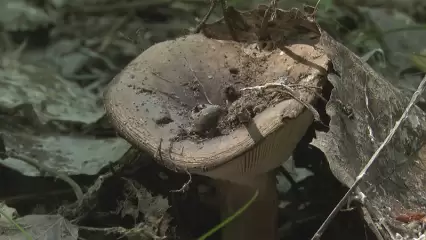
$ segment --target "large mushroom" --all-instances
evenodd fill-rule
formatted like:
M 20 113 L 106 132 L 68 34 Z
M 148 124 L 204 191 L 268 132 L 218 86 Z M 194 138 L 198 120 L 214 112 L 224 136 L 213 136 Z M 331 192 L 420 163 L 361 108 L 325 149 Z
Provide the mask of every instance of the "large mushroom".
M 154 156 L 159 163 L 171 169 L 208 176 L 215 181 L 220 197 L 221 214 L 225 218 L 231 215 L 247 202 L 257 190 L 259 195 L 253 204 L 241 215 L 223 230 L 223 240 L 243 239 L 248 240 L 278 239 L 277 228 L 277 213 L 278 207 L 274 169 L 289 157 L 315 118 L 308 106 L 316 101 L 322 86 L 328 59 L 322 52 L 318 44 L 318 32 L 306 31 L 287 41 L 276 41 L 273 50 L 259 50 L 257 39 L 250 39 L 254 36 L 246 31 L 237 34 L 244 37 L 245 43 L 233 41 L 220 31 L 223 21 L 206 27 L 204 34 L 194 34 L 153 45 L 134 60 L 113 80 L 105 94 L 105 104 L 107 113 L 118 132 L 131 143 Z M 263 16 L 264 9 L 240 14 L 254 30 L 256 25 L 252 16 Z M 297 19 L 298 13 L 278 11 L 277 20 Z M 303 18 L 290 23 L 309 26 L 316 30 L 315 24 Z

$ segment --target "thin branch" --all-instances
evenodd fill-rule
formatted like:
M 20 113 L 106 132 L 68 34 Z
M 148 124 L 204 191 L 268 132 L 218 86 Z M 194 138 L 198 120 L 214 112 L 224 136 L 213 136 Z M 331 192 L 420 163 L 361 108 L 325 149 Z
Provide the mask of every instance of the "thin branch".
M 376 236 L 377 240 L 384 240 L 383 236 L 382 235 L 381 229 L 379 229 L 380 225 L 379 227 L 373 220 L 373 218 L 371 214 L 368 209 L 370 207 L 366 206 L 361 206 L 360 210 L 362 213 L 367 224 L 372 231 L 375 236 Z
M 230 19 L 229 18 L 229 14 L 227 2 L 226 0 L 217 0 L 220 1 L 222 10 L 223 12 L 224 20 L 229 30 L 231 36 L 234 41 L 238 42 L 238 38 L 234 28 Z
M 426 83 L 426 75 L 419 85 L 416 91 L 412 96 L 410 101 L 407 107 L 386 138 L 373 155 L 368 162 L 356 178 L 354 182 L 350 188 L 343 197 L 320 227 L 312 238 L 311 240 L 318 240 L 322 235 L 328 226 L 340 210 L 344 205 L 352 193 L 359 184 L 369 168 L 374 163 L 378 156 L 385 146 L 389 143 L 404 120 L 408 117 L 408 113 L 417 101 L 419 97 L 424 90 Z
M 258 38 L 259 38 L 260 41 L 271 40 L 270 37 L 268 30 L 268 22 L 269 24 L 270 20 L 273 20 L 276 11 L 277 5 L 278 0 L 272 0 L 269 5 L 267 9 L 264 13 L 264 15 L 262 20 Z
M 210 8 L 209 9 L 207 13 L 197 26 L 194 30 L 194 33 L 199 33 L 203 26 L 204 26 L 208 19 L 211 15 L 217 4 L 217 0 L 211 0 Z
M 189 185 L 192 181 L 192 177 L 191 172 L 190 174 L 188 170 L 185 170 L 189 177 L 188 181 L 178 190 L 171 190 L 171 192 L 184 192 L 188 190 L 189 189 Z
M 263 85 L 250 87 L 243 88 L 239 91 L 256 90 L 262 90 L 268 88 L 275 88 L 273 87 L 279 88 L 284 92 L 303 105 L 313 114 L 315 121 L 324 125 L 326 125 L 325 124 L 321 122 L 319 113 L 317 111 L 313 106 L 307 103 L 295 95 L 298 95 L 288 86 L 285 83 L 278 81 L 279 82 L 267 83 Z

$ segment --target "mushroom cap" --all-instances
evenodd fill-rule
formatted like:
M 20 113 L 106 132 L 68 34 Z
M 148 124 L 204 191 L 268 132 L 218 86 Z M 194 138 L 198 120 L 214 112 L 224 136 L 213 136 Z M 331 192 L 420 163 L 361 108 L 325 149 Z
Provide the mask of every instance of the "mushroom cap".
M 313 115 L 305 106 L 298 101 L 289 97 L 281 101 L 269 102 L 267 108 L 253 117 L 250 123 L 236 127 L 229 133 L 200 141 L 176 138 L 181 132 L 191 124 L 190 111 L 199 104 L 208 104 L 207 97 L 213 104 L 227 107 L 223 92 L 231 84 L 237 85 L 242 82 L 247 86 L 255 86 L 273 82 L 284 76 L 294 80 L 293 83 L 303 87 L 295 91 L 300 99 L 309 104 L 316 102 L 318 89 L 323 85 L 323 75 L 327 67 L 328 59 L 318 46 L 316 41 L 288 44 L 271 51 L 257 50 L 254 44 L 209 38 L 201 34 L 192 34 L 177 39 L 155 44 L 141 54 L 113 79 L 104 95 L 106 111 L 113 125 L 122 137 L 141 149 L 153 155 L 159 163 L 169 168 L 228 180 L 237 179 L 244 176 L 266 172 L 278 166 L 289 157 L 298 142 L 303 136 L 313 120 Z

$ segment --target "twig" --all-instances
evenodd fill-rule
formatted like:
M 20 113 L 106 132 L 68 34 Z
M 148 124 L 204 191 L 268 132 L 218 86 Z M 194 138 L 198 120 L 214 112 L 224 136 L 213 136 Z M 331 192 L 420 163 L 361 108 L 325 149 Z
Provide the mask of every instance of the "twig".
M 207 13 L 197 26 L 194 30 L 194 33 L 199 33 L 202 27 L 204 26 L 208 19 L 211 15 L 217 4 L 217 0 L 211 0 L 210 8 L 209 9 Z
M 209 104 L 213 105 L 208 96 L 205 89 L 203 84 L 201 82 L 196 75 L 194 70 L 193 70 L 186 57 L 185 56 L 183 57 L 188 67 L 191 71 L 194 78 L 198 83 L 199 84 L 204 95 L 206 99 Z
M 387 224 L 388 223 L 384 222 L 384 219 L 380 219 L 380 222 L 386 232 L 391 238 L 393 240 L 398 240 L 395 235 L 396 235 Z
M 189 178 L 187 182 L 183 184 L 181 188 L 177 190 L 172 190 L 169 192 L 182 192 L 182 193 L 188 190 L 189 189 L 189 185 L 192 181 L 192 176 L 190 172 L 186 169 L 184 169 L 187 174 L 188 174 Z M 175 141 L 171 141 L 168 148 L 168 153 L 170 161 L 174 161 L 173 160 L 171 153 L 172 155 L 172 150 L 174 142 Z M 175 172 L 176 171 L 179 169 L 175 168 Z
M 307 90 L 308 90 L 313 93 L 324 102 L 327 103 L 328 101 L 322 95 L 312 89 L 320 90 L 323 88 L 319 87 L 313 86 L 308 86 L 297 84 L 287 84 L 287 86 L 293 89 L 296 89 L 303 88 Z
M 320 116 L 316 109 L 312 106 L 296 96 L 296 93 L 288 86 L 281 82 L 275 82 L 273 83 L 267 83 L 263 85 L 250 87 L 243 88 L 239 91 L 254 90 L 264 90 L 262 89 L 277 87 L 282 89 L 285 93 L 289 95 L 294 99 L 305 106 L 309 110 L 310 110 L 314 117 L 315 121 L 321 123 Z
M 184 192 L 188 190 L 189 189 L 189 185 L 192 181 L 192 176 L 188 171 L 187 169 L 186 172 L 189 176 L 189 179 L 188 180 L 180 189 L 176 190 L 171 190 L 171 192 Z
M 93 184 L 87 191 L 84 195 L 82 199 L 67 206 L 60 208 L 59 213 L 63 216 L 67 218 L 78 218 L 76 219 L 82 218 L 81 214 L 86 214 L 90 212 L 96 205 L 96 201 L 97 195 L 101 187 L 106 180 L 113 176 L 112 172 L 108 172 L 99 176 Z
M 160 161 L 160 162 L 164 162 L 162 156 L 162 149 L 161 151 L 162 146 L 163 138 L 160 138 L 160 142 L 159 143 L 158 148 L 157 150 Z
M 264 13 L 263 20 L 262 18 L 261 26 L 259 32 L 258 39 L 259 41 L 270 40 L 270 36 L 268 32 L 268 24 L 270 20 L 272 20 L 274 14 L 272 12 L 274 11 L 274 13 L 276 12 L 277 2 L 279 1 L 275 0 L 271 0 L 271 1 L 268 7 Z
M 66 175 L 58 172 L 53 169 L 50 168 L 35 160 L 24 155 L 19 154 L 13 151 L 11 151 L 7 153 L 8 156 L 13 158 L 18 159 L 31 165 L 35 167 L 40 171 L 43 171 L 48 173 L 53 176 L 58 178 L 69 184 L 72 188 L 76 196 L 77 200 L 81 200 L 83 197 L 83 193 L 80 187 L 76 182 Z
M 99 200 L 97 198 L 102 187 L 107 180 L 115 176 L 116 176 L 115 172 L 123 171 L 123 169 L 136 159 L 137 159 L 140 154 L 140 150 L 132 146 L 119 160 L 114 163 L 114 166 L 112 166 L 112 170 L 104 174 L 99 176 L 93 184 L 88 189 L 84 194 L 82 199 L 71 204 L 67 206 L 64 206 L 59 209 L 59 214 L 69 219 L 75 219 L 72 221 L 77 221 L 90 212 L 96 207 Z
M 362 213 L 367 224 L 374 234 L 376 236 L 377 240 L 384 240 L 384 239 L 380 231 L 379 227 L 375 224 L 371 215 L 367 207 L 365 206 L 361 206 L 360 210 Z
M 369 132 L 369 136 L 372 143 L 375 144 L 376 144 L 376 142 L 373 129 L 372 128 L 369 123 L 370 117 L 374 122 L 375 120 L 374 116 L 370 110 L 369 105 L 368 91 L 367 86 L 367 80 L 364 85 L 364 96 L 366 108 L 368 112 L 368 114 L 366 114 L 367 124 L 366 123 Z
M 320 5 L 321 0 L 318 0 L 314 8 L 314 10 L 312 14 L 312 16 L 316 16 L 315 15 L 318 9 L 319 3 Z
M 230 34 L 232 38 L 234 41 L 238 41 L 238 38 L 236 34 L 233 26 L 229 18 L 228 9 L 227 3 L 226 0 L 217 0 L 220 1 L 222 10 L 223 12 L 224 20 L 230 32 Z
M 370 159 L 366 165 L 361 171 L 357 177 L 352 185 L 327 218 L 320 227 L 312 238 L 312 240 L 316 240 L 320 238 L 328 226 L 343 206 L 347 200 L 354 190 L 359 184 L 369 168 L 375 161 L 378 156 L 385 146 L 389 143 L 396 132 L 402 123 L 408 116 L 409 112 L 418 99 L 419 95 L 423 92 L 426 84 L 426 77 L 424 77 L 417 89 L 415 93 L 413 94 L 409 103 L 405 110 L 399 119 L 395 124 L 386 138 L 373 155 Z

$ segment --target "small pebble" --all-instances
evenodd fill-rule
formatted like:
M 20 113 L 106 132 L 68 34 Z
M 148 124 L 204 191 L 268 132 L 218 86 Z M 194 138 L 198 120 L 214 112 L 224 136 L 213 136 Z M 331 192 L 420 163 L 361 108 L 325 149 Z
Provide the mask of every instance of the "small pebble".
M 192 113 L 193 123 L 193 127 L 192 125 L 191 131 L 198 134 L 211 131 L 211 130 L 216 129 L 220 117 L 225 111 L 223 108 L 217 105 L 203 104 L 204 105 L 199 105 L 195 107 Z

